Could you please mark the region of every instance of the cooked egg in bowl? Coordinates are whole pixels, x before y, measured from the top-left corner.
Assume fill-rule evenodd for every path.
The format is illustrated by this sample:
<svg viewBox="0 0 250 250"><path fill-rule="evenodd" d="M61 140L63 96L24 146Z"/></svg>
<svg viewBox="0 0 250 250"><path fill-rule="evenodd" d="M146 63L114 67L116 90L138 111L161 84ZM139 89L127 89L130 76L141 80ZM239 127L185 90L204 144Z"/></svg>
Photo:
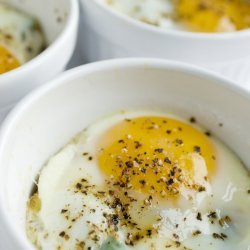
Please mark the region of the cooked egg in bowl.
<svg viewBox="0 0 250 250"><path fill-rule="evenodd" d="M131 59L124 59L96 63L82 66L67 72L27 97L13 110L1 127L0 134L0 199L1 249L90 249L94 250L121 249L190 249L194 250L213 249L243 249L249 246L249 168L250 158L249 151L250 135L246 132L250 126L249 112L250 96L229 82L197 68L161 60Z"/></svg>
<svg viewBox="0 0 250 250"><path fill-rule="evenodd" d="M0 0L0 122L2 121L13 106L24 96L29 92L53 78L59 73L64 71L71 57L75 47L79 14L78 1L72 0Z"/></svg>
<svg viewBox="0 0 250 250"><path fill-rule="evenodd" d="M36 56L45 48L46 44L44 35L39 23L36 19L25 13L6 4L0 3L0 74L5 73L20 66L25 63L29 61Z"/></svg>
<svg viewBox="0 0 250 250"><path fill-rule="evenodd" d="M250 2L247 0L231 0L233 1L222 0L146 0L80 0L82 12L81 18L80 39L82 58L86 61L92 62L94 61L112 58L131 57L142 57L159 58L189 63L194 65L201 66L220 74L230 79L243 86L247 86L250 78L250 56L248 52L250 49L250 23L249 19L250 7Z"/></svg>
<svg viewBox="0 0 250 250"><path fill-rule="evenodd" d="M247 249L250 241L249 214L250 200L249 196L250 180L247 171L235 154L209 132L198 127L193 116L189 122L169 114L140 111L124 111L100 120L80 133L58 153L50 159L42 169L38 179L37 190L31 197L28 203L26 224L28 237L38 249L94 249L98 250L115 249L218 249L222 250Z"/></svg>
<svg viewBox="0 0 250 250"><path fill-rule="evenodd" d="M160 0L98 0L103 2L115 10L116 10L131 17L144 22L150 24L164 28L202 32L230 32L250 28L250 2L247 0L231 0L233 1L222 0Z"/></svg>

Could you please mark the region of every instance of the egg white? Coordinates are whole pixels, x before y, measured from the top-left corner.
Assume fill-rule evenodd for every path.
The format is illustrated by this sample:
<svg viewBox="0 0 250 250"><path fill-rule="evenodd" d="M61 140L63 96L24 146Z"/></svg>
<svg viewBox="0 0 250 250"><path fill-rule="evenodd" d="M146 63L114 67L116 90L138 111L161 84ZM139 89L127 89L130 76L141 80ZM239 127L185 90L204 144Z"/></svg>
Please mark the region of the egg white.
<svg viewBox="0 0 250 250"><path fill-rule="evenodd" d="M135 249L139 250L152 249L182 249L233 250L238 249L247 250L250 244L250 219L249 215L250 197L247 191L250 185L248 172L237 157L218 139L211 137L218 154L218 168L215 175L211 180L209 192L194 193L192 202L180 197L177 207L169 201L157 202L151 207L138 214L138 209L143 203L143 194L136 194L139 202L130 207L131 216L135 222L143 227L154 224L159 233L150 239L146 238L141 240L134 246L124 245L124 249ZM102 200L91 194L85 196L71 191L71 186L81 178L87 179L90 185L103 186L105 177L98 166L97 159L89 160L88 156L95 154L97 141L104 132L113 125L125 119L148 115L157 116L176 117L170 114L147 111L123 111L100 120L80 133L65 147L48 161L41 171L38 184L38 191L42 206L39 214L27 209L27 234L31 241L38 247L42 249L55 249L60 246L64 249L76 249L77 242L83 241L93 249L100 250L98 244L90 240L87 236L91 228L90 224L94 224L104 230L99 233L101 243L109 236L104 232L107 224L103 222L103 213L112 213L112 209ZM118 227L118 238L120 242L124 242L130 229ZM79 216L75 223L65 220L60 211L66 206L71 218ZM230 216L232 222L221 227L217 221L225 215ZM224 232L227 236L226 240L215 239L212 234L216 232ZM216 211L217 217L212 225L208 216L211 211ZM64 240L59 235L62 230L66 230L70 237L68 240ZM181 248L175 244L174 234L178 234ZM196 236L191 235L198 230L202 233ZM201 213L201 220L197 220L197 212ZM89 152L87 156L83 157L83 152ZM95 209L95 213L90 213L91 209ZM69 225L73 227L68 230ZM157 221L160 215L161 220Z"/></svg>

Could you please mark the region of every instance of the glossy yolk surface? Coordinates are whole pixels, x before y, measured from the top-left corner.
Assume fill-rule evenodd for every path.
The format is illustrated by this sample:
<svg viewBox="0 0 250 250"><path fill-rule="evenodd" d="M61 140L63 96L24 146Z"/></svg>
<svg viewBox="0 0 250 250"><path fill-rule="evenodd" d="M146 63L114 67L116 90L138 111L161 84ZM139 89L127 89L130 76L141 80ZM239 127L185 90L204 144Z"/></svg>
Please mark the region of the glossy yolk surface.
<svg viewBox="0 0 250 250"><path fill-rule="evenodd" d="M160 117L141 117L129 120L125 120L112 127L102 136L98 146L100 149L98 157L99 166L106 175L113 178L122 186L148 194L156 193L162 197L171 196L181 194L183 189L191 189L200 192L205 191L204 182L207 182L209 177L212 176L216 168L216 153L213 144L207 136L192 126L175 119Z"/></svg>
<svg viewBox="0 0 250 250"><path fill-rule="evenodd" d="M250 1L246 0L175 0L176 17L178 21L182 23L190 30L204 32L214 32L227 31L240 30L250 28Z"/></svg>
<svg viewBox="0 0 250 250"><path fill-rule="evenodd" d="M0 45L0 74L5 73L16 68L20 66L20 63L17 58L16 58L5 48Z"/></svg>

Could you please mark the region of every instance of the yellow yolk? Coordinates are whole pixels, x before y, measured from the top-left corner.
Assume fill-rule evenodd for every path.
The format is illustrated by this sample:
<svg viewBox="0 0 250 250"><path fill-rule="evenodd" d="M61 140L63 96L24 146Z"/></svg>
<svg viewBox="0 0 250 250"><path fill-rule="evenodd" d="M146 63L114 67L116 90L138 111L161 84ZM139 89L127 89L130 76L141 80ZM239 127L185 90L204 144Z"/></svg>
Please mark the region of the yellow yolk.
<svg viewBox="0 0 250 250"><path fill-rule="evenodd" d="M20 63L17 58L16 58L5 48L1 46L0 47L0 74L5 73L16 68L20 66Z"/></svg>
<svg viewBox="0 0 250 250"><path fill-rule="evenodd" d="M142 117L129 120L125 120L110 128L101 138L99 145L100 151L98 157L98 162L101 169L107 176L111 177L121 185L131 189L150 194L156 193L162 197L169 196L175 196L182 193L183 188L193 190L200 192L205 191L204 182L208 182L208 177L212 176L216 168L216 153L213 144L206 135L190 125L171 118L157 117Z"/></svg>
<svg viewBox="0 0 250 250"><path fill-rule="evenodd" d="M250 2L247 0L182 0L175 0L175 5L176 17L178 21L182 23L190 30L204 32L214 32L227 31L240 30L250 28Z"/></svg>

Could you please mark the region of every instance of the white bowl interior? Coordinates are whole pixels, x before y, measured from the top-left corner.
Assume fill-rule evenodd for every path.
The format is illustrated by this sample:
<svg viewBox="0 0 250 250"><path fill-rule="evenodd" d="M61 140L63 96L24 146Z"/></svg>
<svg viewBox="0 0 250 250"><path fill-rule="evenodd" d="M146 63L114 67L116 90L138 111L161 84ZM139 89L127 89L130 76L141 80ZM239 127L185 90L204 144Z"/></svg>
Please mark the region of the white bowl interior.
<svg viewBox="0 0 250 250"><path fill-rule="evenodd" d="M70 1L66 0L52 0L54 1L48 0L0 0L0 2L6 3L19 9L37 18L39 21L45 33L46 38L49 45L56 39L63 29L67 21L68 15L68 10L70 10Z"/></svg>
<svg viewBox="0 0 250 250"><path fill-rule="evenodd" d="M53 87L47 86L25 101L18 107L5 124L2 133L2 141L0 145L0 203L8 213L8 217L16 233L21 234L25 237L24 228L26 203L31 190L32 184L40 169L47 159L61 148L72 137L79 131L104 115L124 109L145 109L172 112L187 118L194 115L200 123L215 134L234 150L245 164L250 168L250 134L248 130L250 126L250 98L239 90L227 85L223 81L205 74L201 74L196 70L191 70L181 66L172 66L167 63L160 62L156 63L146 63L142 61L129 64L116 62L96 64L73 70L57 80ZM221 128L218 123L224 123Z"/></svg>

